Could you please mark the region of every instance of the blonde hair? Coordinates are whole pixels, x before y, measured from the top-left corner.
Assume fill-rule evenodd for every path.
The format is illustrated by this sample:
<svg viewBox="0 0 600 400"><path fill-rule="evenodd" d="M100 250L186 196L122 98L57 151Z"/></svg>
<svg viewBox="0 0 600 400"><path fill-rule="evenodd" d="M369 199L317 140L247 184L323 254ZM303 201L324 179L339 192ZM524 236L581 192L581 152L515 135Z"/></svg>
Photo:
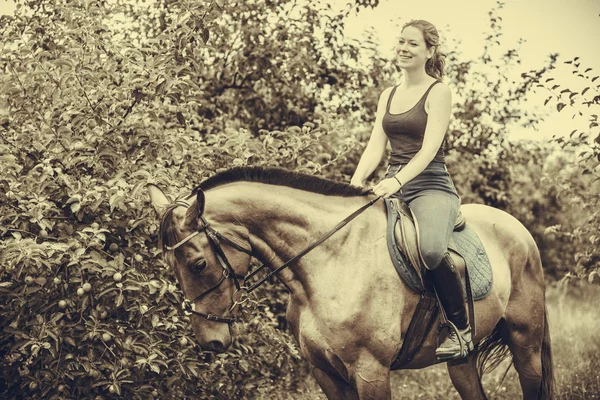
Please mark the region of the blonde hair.
<svg viewBox="0 0 600 400"><path fill-rule="evenodd" d="M402 28L403 31L406 27L412 26L419 29L422 32L427 48L433 48L433 55L426 61L425 68L427 74L437 79L442 79L445 74L445 59L446 55L439 50L440 45L438 32L434 25L427 21L423 20L412 20L405 24Z"/></svg>

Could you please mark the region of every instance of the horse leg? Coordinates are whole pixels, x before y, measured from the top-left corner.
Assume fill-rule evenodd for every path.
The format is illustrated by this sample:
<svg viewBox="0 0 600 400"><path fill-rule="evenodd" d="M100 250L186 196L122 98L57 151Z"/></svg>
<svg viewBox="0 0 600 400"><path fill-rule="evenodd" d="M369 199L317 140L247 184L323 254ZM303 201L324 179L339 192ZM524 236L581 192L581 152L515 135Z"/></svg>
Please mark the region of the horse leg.
<svg viewBox="0 0 600 400"><path fill-rule="evenodd" d="M462 399L477 400L486 400L487 398L483 389L477 367L477 353L473 353L466 358L466 360L462 360L447 363L447 368L452 382Z"/></svg>
<svg viewBox="0 0 600 400"><path fill-rule="evenodd" d="M391 400L390 373L389 366L385 366L375 359L369 356L360 358L353 375L353 380L360 400Z"/></svg>
<svg viewBox="0 0 600 400"><path fill-rule="evenodd" d="M516 306L508 308L506 317L508 336L508 345L513 357L514 365L519 377L524 400L533 399L538 399L541 388L542 378L542 340L545 336L545 314L544 309L537 310L534 305L526 306L525 301L521 300L515 302ZM543 299L543 292L538 296Z"/></svg>
<svg viewBox="0 0 600 400"><path fill-rule="evenodd" d="M313 375L321 388L329 400L391 400L390 377L390 373L389 368L382 367L378 368L371 364L366 368L358 369L355 373L353 378L356 390L353 388L338 375L333 375L317 367L313 367Z"/></svg>
<svg viewBox="0 0 600 400"><path fill-rule="evenodd" d="M352 388L339 376L330 374L319 368L313 367L312 373L317 382L329 400L334 400L336 399L343 400L347 399L352 400L359 400L358 395L354 389Z"/></svg>
<svg viewBox="0 0 600 400"><path fill-rule="evenodd" d="M542 374L541 347L541 343L537 343L536 339L532 337L530 343L523 343L522 338L519 338L520 334L514 334L515 337L510 339L509 345L513 358L515 368L518 373L524 400L533 399L538 399L538 395L541 388Z"/></svg>

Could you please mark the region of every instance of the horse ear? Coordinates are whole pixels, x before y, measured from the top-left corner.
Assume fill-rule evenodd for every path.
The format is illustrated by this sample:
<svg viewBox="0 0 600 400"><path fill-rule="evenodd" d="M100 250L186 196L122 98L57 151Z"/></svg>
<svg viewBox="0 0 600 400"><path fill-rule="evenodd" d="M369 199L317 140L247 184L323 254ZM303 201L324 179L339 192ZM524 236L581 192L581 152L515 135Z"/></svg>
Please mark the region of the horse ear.
<svg viewBox="0 0 600 400"><path fill-rule="evenodd" d="M158 216L160 217L164 211L165 207L169 205L170 203L169 199L166 196L158 187L152 184L148 184L146 188L147 188L151 202Z"/></svg>
<svg viewBox="0 0 600 400"><path fill-rule="evenodd" d="M202 215L204 211L205 205L205 196L204 192L200 189L198 189L196 197L198 210L198 215Z"/></svg>

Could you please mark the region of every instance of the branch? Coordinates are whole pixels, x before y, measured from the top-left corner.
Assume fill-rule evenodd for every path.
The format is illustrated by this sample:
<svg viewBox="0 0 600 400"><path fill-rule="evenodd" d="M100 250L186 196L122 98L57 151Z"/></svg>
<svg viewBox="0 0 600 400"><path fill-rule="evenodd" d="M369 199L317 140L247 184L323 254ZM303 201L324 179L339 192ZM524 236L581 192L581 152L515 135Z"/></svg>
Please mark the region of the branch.
<svg viewBox="0 0 600 400"><path fill-rule="evenodd" d="M220 95L227 89L249 89L249 87L247 86L243 86L247 79L253 75L253 71L244 76L239 84L236 83L237 76L239 75L238 71L236 71L232 82L233 83L224 85L218 88L217 92L219 96Z"/></svg>
<svg viewBox="0 0 600 400"><path fill-rule="evenodd" d="M10 232L18 232L27 234L35 237L36 238L40 238L44 240L48 240L59 241L59 239L57 238L48 236L44 237L38 235L28 231L19 229L7 228L6 230Z"/></svg>

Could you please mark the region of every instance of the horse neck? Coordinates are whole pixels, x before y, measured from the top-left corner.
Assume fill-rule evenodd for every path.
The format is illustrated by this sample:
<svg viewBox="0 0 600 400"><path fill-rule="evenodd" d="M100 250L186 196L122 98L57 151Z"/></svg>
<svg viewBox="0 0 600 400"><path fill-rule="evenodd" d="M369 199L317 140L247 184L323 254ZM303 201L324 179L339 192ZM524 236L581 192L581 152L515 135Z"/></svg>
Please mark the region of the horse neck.
<svg viewBox="0 0 600 400"><path fill-rule="evenodd" d="M217 218L225 222L241 224L247 229L255 256L271 270L283 264L322 236L352 212L367 202L367 197L344 197L328 196L281 186L252 183L235 183L207 192L207 209L211 203L220 203L219 214L207 218ZM331 258L330 250L341 247L354 228L360 230L365 221L363 217L362 222L358 219L352 223L352 229L348 226L327 239L326 243L314 249L300 260L278 274L280 279L292 293L305 293L309 291L316 269L323 267L323 263Z"/></svg>

